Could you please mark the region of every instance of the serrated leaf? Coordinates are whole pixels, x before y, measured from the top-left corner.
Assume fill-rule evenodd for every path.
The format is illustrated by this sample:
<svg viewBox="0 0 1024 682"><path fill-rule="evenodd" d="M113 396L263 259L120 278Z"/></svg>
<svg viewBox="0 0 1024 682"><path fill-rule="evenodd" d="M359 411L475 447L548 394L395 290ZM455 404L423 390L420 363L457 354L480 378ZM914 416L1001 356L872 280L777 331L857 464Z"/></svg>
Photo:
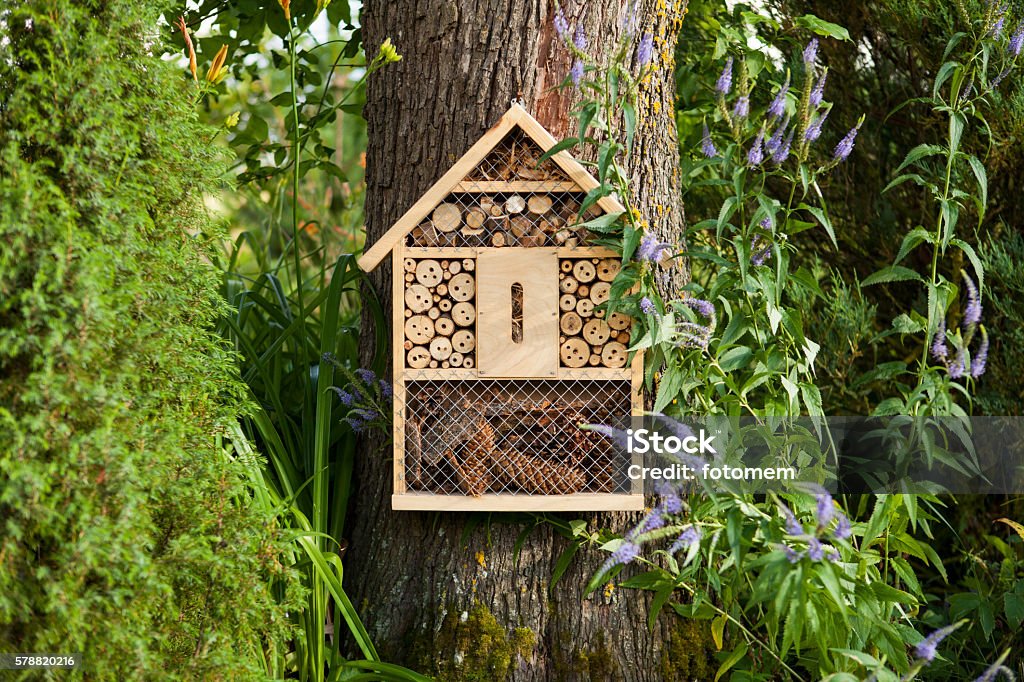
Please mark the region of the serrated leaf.
<svg viewBox="0 0 1024 682"><path fill-rule="evenodd" d="M920 226L915 228L904 237L897 255L893 264L898 264L917 246L923 242L933 242L933 238L930 232Z"/></svg>
<svg viewBox="0 0 1024 682"><path fill-rule="evenodd" d="M979 221L983 216L987 207L987 175L985 167L977 157L970 155L968 161L977 181L979 187L981 208L979 217Z"/></svg>
<svg viewBox="0 0 1024 682"><path fill-rule="evenodd" d="M728 671L746 655L748 648L747 643L743 642L736 647L719 667L714 678L714 682L718 682Z"/></svg>
<svg viewBox="0 0 1024 682"><path fill-rule="evenodd" d="M843 26L823 20L812 14L807 14L796 18L796 24L802 27L810 30L824 37L829 37L844 41L850 41L850 36L848 30Z"/></svg>
<svg viewBox="0 0 1024 682"><path fill-rule="evenodd" d="M941 154L946 150L943 147L931 144L919 144L908 152L904 159L895 172L898 173L910 165L915 163L921 159L936 155Z"/></svg>
<svg viewBox="0 0 1024 682"><path fill-rule="evenodd" d="M913 270L902 266L892 265L869 276L862 282L862 286L870 286L875 284L914 280L915 281L921 281L921 275Z"/></svg>

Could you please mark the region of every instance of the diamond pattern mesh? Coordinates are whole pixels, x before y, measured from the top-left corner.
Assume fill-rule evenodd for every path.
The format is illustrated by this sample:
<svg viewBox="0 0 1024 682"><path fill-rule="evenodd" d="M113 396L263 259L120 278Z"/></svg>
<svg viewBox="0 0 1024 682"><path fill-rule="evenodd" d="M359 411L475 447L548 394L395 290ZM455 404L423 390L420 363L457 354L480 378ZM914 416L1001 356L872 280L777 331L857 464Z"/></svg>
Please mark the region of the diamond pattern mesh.
<svg viewBox="0 0 1024 682"><path fill-rule="evenodd" d="M550 158L539 164L539 160L543 155L542 149L519 128L514 128L465 179L471 181L510 181L517 180L540 181L568 181L570 177Z"/></svg>
<svg viewBox="0 0 1024 682"><path fill-rule="evenodd" d="M629 492L630 482L625 474L630 462L627 452L615 449L607 438L579 428L579 424L604 424L627 429L631 410L629 381L619 380L597 381L552 381L484 380L480 381L411 381L407 386L405 442L405 479L408 490L441 494L478 496L487 493L527 494L616 493Z"/></svg>

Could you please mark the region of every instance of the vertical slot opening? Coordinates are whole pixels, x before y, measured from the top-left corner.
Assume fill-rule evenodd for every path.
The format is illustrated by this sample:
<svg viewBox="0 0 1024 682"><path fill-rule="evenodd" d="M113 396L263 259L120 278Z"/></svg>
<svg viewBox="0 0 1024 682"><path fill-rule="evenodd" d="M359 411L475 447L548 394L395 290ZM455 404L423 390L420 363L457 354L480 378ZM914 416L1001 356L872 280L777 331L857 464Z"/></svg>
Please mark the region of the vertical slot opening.
<svg viewBox="0 0 1024 682"><path fill-rule="evenodd" d="M511 285L511 307L512 311L511 318L511 338L514 343L521 343L523 339L523 286L517 282Z"/></svg>

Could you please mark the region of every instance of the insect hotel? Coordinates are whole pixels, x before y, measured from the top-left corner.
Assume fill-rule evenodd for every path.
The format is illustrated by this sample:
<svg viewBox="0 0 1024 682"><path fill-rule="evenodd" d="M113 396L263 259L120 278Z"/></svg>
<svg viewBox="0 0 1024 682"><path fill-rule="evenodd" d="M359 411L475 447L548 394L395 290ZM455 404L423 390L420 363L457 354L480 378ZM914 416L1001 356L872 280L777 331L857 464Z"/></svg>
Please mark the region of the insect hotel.
<svg viewBox="0 0 1024 682"><path fill-rule="evenodd" d="M394 509L419 510L557 511L634 510L643 508L642 485L626 476L632 459L601 434L581 429L580 424L605 424L627 429L630 414L641 414L642 358L627 358L632 319L603 309L621 262L614 251L591 245L592 236L577 224L601 215L625 210L612 196L603 198L583 217L578 216L584 196L599 183L564 150L541 162L540 158L557 142L524 108L514 104L358 261L364 271L374 270L390 251L393 264L394 430Z"/></svg>

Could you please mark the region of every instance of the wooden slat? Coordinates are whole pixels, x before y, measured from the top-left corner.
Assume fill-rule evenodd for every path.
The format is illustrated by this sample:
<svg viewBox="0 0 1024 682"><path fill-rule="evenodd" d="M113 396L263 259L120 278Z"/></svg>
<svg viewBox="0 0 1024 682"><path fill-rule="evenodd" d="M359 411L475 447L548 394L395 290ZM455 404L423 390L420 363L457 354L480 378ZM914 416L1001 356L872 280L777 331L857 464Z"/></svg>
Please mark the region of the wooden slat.
<svg viewBox="0 0 1024 682"><path fill-rule="evenodd" d="M418 257L461 258L474 258L477 254L478 249L474 247L432 247L404 246L405 257Z"/></svg>
<svg viewBox="0 0 1024 682"><path fill-rule="evenodd" d="M506 193L510 192L533 193L558 193L563 192L586 193L576 182L568 181L471 181L462 181L454 187L453 192L474 193Z"/></svg>
<svg viewBox="0 0 1024 682"><path fill-rule="evenodd" d="M437 369L409 369L405 370L405 378L410 381L417 380L475 380L480 378L475 367L473 368Z"/></svg>
<svg viewBox="0 0 1024 682"><path fill-rule="evenodd" d="M386 255L402 242L407 232L420 223L469 172L473 170L516 124L517 116L515 110L519 107L514 106L499 119L498 123L481 136L472 146L434 185L430 187L382 237L357 260L362 271L369 272L376 268Z"/></svg>
<svg viewBox="0 0 1024 682"><path fill-rule="evenodd" d="M393 399L393 439L394 443L393 482L395 494L405 493L406 488L405 465L405 401L406 395L404 377L405 354L404 345L404 295L405 287L402 244L398 244L392 252L393 289L392 302Z"/></svg>
<svg viewBox="0 0 1024 682"><path fill-rule="evenodd" d="M479 497L411 492L392 496L392 510L457 511L461 512L476 511L508 512L521 511L551 512L560 511L639 511L644 509L644 495L599 493L579 493L567 495L485 494Z"/></svg>

